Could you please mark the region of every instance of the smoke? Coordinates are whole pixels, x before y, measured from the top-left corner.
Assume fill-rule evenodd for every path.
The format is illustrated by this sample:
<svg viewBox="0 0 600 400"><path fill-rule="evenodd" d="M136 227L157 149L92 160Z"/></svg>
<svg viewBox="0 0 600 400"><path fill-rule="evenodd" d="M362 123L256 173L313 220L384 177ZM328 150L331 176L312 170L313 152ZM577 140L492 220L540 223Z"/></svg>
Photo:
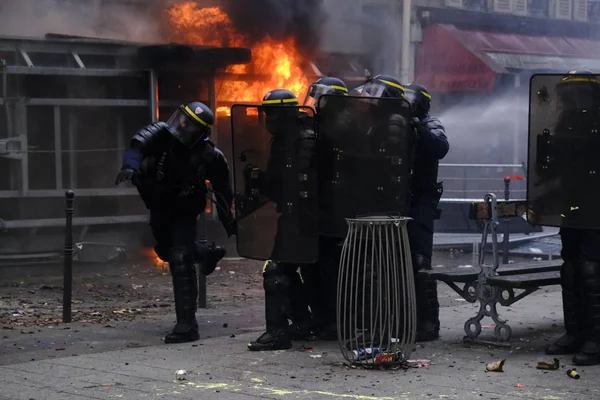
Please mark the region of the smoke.
<svg viewBox="0 0 600 400"><path fill-rule="evenodd" d="M146 42L155 42L160 40L158 26L155 18L157 9L163 1L151 0L137 6L109 3L104 3L81 0L45 0L25 1L5 0L0 3L0 35L11 36L42 37L47 33L56 33L68 35L87 36L109 39Z"/></svg>
<svg viewBox="0 0 600 400"><path fill-rule="evenodd" d="M286 38L291 36L295 38L300 51L308 55L315 53L319 48L322 29L326 19L326 15L322 7L322 0L247 0L243 1L235 0L222 0L223 9L229 16L238 31L249 35L251 39L258 41L267 36L277 40Z"/></svg>
<svg viewBox="0 0 600 400"><path fill-rule="evenodd" d="M475 98L471 104L458 104L435 116L439 117L446 130L450 144L450 150L443 162L448 163L520 163L527 160L528 106L528 97L516 90L498 96L491 100L479 101Z"/></svg>

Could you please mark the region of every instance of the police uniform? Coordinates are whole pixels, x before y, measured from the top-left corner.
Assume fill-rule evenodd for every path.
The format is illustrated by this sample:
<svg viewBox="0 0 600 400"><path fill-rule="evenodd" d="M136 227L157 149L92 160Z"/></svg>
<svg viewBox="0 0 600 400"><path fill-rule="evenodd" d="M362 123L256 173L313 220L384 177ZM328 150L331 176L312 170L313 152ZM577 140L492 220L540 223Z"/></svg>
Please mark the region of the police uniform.
<svg viewBox="0 0 600 400"><path fill-rule="evenodd" d="M564 319L566 334L546 348L546 353L550 355L575 354L573 361L575 365L591 365L600 364L600 230L561 227L560 232L562 246L561 255L563 262L561 269L561 279ZM583 136L588 135L596 135L600 121L600 84L595 75L588 71L571 71L557 87L558 105L563 108L559 114L555 134L564 137L571 135ZM572 210L569 198L576 198L585 200L587 191L598 189L586 183L587 169L579 170L577 162L566 160L570 167L559 170L540 171L541 179L563 179L555 192L546 197L548 206L563 217L567 223L577 224L577 210ZM594 209L597 205L588 204L586 208Z"/></svg>
<svg viewBox="0 0 600 400"><path fill-rule="evenodd" d="M195 263L199 262L204 273L209 274L226 252L222 247L200 250L196 242L196 219L206 206L207 187L206 180L210 181L217 198L219 216L229 234L235 233L235 227L230 224L233 193L230 183L230 170L223 153L208 139L214 118L212 111L204 103L194 102L178 109L167 122L156 122L142 129L131 138L131 143L124 153L123 166L115 181L116 185L129 179L134 184L150 213L150 225L157 244L154 250L162 260L168 261L173 283L177 323L171 334L166 336L165 343L176 343L192 341L199 338L197 321L195 316L198 292Z"/></svg>
<svg viewBox="0 0 600 400"><path fill-rule="evenodd" d="M436 340L439 336L439 304L437 294L437 283L435 279L419 277L418 270L432 269L431 262L433 247L434 221L437 209L443 190L442 184L438 182L439 161L445 157L449 150L449 145L445 130L440 121L429 114L431 102L431 95L422 85L416 84L404 85L405 96L411 104L411 121L417 133L417 141L412 189L411 211L410 216L414 219L408 223L408 230L415 274L417 305L417 341L423 341Z"/></svg>
<svg viewBox="0 0 600 400"><path fill-rule="evenodd" d="M305 287L298 272L299 264L280 260L302 259L305 246L302 234L294 235L300 228L298 224L305 222L310 224L311 218L296 218L304 211L298 201L298 191L291 192L284 190L285 181L298 179L297 174L307 174L314 162L315 144L315 134L312 128L312 119L298 112L298 101L295 95L288 90L278 89L267 93L262 101L266 130L272 135L269 158L265 174L267 197L275 204L279 214L275 241L270 260L266 261L263 270L263 285L265 292L265 309L266 331L254 341L248 344L249 351L267 351L287 349L292 346L291 339L307 339L311 337L311 316ZM307 232L315 227L306 227ZM289 147L293 143L293 154ZM289 121L295 121L292 126ZM299 209L290 210L290 207ZM289 320L293 323L290 327Z"/></svg>

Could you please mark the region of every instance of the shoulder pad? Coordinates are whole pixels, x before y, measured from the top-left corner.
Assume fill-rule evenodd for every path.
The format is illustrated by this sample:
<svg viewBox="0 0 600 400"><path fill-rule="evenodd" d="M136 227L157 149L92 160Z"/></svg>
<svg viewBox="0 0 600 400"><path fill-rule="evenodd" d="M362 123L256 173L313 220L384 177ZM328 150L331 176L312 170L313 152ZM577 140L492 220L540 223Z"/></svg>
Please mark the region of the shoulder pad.
<svg viewBox="0 0 600 400"><path fill-rule="evenodd" d="M425 126L431 130L437 129L441 130L445 132L445 129L441 122L438 118L427 116L427 117L423 119L423 124L424 122Z"/></svg>
<svg viewBox="0 0 600 400"><path fill-rule="evenodd" d="M209 145L213 147L215 149L220 152L221 151L216 148L216 144L210 139L205 139L205 142Z"/></svg>
<svg viewBox="0 0 600 400"><path fill-rule="evenodd" d="M136 142L143 146L144 146L153 141L164 131L167 129L167 124L163 122L157 122L149 125L145 127L140 130L133 136L132 140L132 144Z"/></svg>
<svg viewBox="0 0 600 400"><path fill-rule="evenodd" d="M225 155L224 154L220 149L215 146L214 147L214 142L213 144L214 148L214 152L217 158L220 158L226 161Z"/></svg>

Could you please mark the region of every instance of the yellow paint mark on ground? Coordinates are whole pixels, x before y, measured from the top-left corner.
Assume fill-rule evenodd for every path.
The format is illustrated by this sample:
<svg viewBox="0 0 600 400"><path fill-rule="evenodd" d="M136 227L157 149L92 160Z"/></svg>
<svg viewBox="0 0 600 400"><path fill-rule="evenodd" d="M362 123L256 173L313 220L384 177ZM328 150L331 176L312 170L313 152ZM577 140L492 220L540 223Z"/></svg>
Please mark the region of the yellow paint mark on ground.
<svg viewBox="0 0 600 400"><path fill-rule="evenodd" d="M283 396L284 395L307 395L305 396L316 395L329 396L335 398L343 398L359 400L395 400L399 398L395 397L378 397L362 395L346 394L341 394L330 392L322 391L300 390L293 391L289 390L266 387L261 385L257 385L253 387L258 390L266 391L269 393Z"/></svg>
<svg viewBox="0 0 600 400"><path fill-rule="evenodd" d="M314 398L315 395L328 396L332 398L339 398L357 400L396 400L411 394L410 391L394 397L385 397L351 394L343 394L323 391L303 390L291 390L266 386L260 383L265 381L258 378L252 378L251 381L258 383L250 388L264 393L262 394L272 394L280 396L292 395L301 396L305 396L309 399ZM185 384L196 389L205 390L224 389L236 392L241 392L240 384L216 383L198 383L186 381Z"/></svg>
<svg viewBox="0 0 600 400"><path fill-rule="evenodd" d="M188 381L187 380L186 384L193 387L197 389L226 389L231 388L231 385L226 383L196 383Z"/></svg>

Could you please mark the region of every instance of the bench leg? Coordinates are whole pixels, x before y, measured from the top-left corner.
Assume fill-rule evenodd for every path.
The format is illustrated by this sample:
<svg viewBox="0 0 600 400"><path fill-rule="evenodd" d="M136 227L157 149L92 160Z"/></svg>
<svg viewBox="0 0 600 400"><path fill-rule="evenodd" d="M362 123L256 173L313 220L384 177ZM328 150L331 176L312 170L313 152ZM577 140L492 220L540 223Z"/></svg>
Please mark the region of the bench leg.
<svg viewBox="0 0 600 400"><path fill-rule="evenodd" d="M471 341L477 340L482 331L481 320L485 317L490 317L496 325L494 332L497 341L501 343L509 341L512 335L512 330L505 320L500 319L498 314L497 307L501 299L501 291L497 288L487 285L481 285L478 289L480 307L478 313L475 317L471 318L465 323L464 328L466 335L464 339Z"/></svg>

